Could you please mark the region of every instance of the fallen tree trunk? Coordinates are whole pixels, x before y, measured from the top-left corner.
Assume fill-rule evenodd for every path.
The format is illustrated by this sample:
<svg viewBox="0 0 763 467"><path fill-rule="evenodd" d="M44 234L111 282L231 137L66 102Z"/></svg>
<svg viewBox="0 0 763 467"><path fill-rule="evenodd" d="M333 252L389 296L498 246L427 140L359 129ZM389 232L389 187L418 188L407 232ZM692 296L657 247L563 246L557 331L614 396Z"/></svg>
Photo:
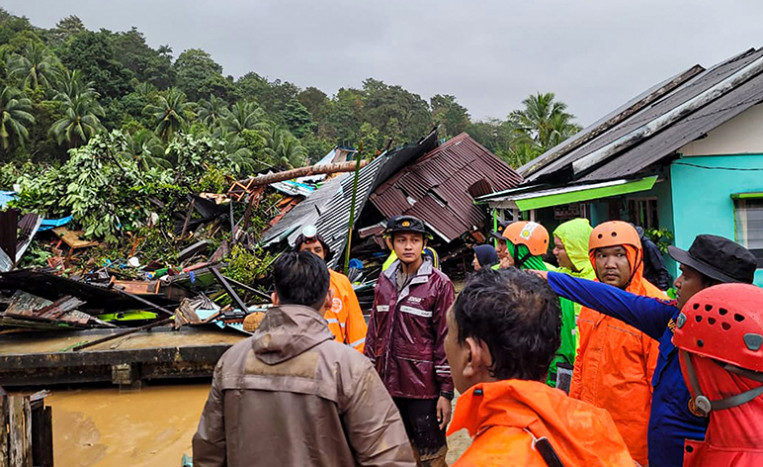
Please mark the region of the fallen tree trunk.
<svg viewBox="0 0 763 467"><path fill-rule="evenodd" d="M317 165L298 168L280 172L262 175L252 178L236 182L236 186L242 186L248 189L255 187L306 176L322 174L328 174L342 172L350 172L355 170L356 165L355 161ZM366 159L360 162L361 169L369 162Z"/></svg>

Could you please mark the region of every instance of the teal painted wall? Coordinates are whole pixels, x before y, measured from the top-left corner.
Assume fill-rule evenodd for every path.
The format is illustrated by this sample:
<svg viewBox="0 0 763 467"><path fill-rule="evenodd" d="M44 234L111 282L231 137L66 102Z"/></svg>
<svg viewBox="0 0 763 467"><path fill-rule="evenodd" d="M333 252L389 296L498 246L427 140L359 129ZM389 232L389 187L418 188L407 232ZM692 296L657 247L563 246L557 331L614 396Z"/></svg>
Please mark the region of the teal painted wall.
<svg viewBox="0 0 763 467"><path fill-rule="evenodd" d="M675 244L679 248L688 249L696 235L707 233L734 239L734 212L731 194L744 192L763 191L763 171L723 170L718 167L745 169L763 169L763 154L741 155L685 157L673 162L670 168ZM756 274L755 284L763 287L763 269L759 269ZM700 165L708 168L693 167L684 164ZM672 273L678 273L674 264Z"/></svg>

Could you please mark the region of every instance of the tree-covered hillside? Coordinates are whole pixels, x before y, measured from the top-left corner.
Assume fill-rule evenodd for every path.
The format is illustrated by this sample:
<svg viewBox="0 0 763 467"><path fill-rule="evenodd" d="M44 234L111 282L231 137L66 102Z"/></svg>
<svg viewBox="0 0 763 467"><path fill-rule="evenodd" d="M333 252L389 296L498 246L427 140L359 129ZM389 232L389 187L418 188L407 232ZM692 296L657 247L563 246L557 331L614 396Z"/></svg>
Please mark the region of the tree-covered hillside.
<svg viewBox="0 0 763 467"><path fill-rule="evenodd" d="M13 162L15 167L27 162L57 166L70 159L72 149L86 145L93 137L118 132L108 139L125 148L112 148L144 170L173 166L172 145L201 142L216 147L237 176L268 168L285 168L315 161L337 144L363 148L365 155L373 155L391 144L395 146L422 137L433 125L440 125L441 136L450 137L465 131L516 167L578 130L564 104L554 100L553 93L532 95L523 102L523 109L507 112L506 120L472 121L466 108L459 104L455 96L437 94L428 100L404 89L369 77L359 88L343 88L331 96L314 87L300 88L290 82L267 78L267 70L254 70L238 78L225 74L221 65L202 49L189 49L175 55L169 45L151 48L136 27L122 32L87 30L76 15L61 19L53 29L37 28L27 20L0 9L0 163ZM0 173L0 188L11 179L14 171L6 166Z"/></svg>

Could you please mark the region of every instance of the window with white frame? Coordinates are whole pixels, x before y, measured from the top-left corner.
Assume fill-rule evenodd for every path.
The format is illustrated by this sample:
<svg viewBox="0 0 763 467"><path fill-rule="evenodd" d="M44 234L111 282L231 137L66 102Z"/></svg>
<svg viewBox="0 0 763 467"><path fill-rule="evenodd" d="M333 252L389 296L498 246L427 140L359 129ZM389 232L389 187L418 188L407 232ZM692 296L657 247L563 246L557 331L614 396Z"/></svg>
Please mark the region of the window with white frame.
<svg viewBox="0 0 763 467"><path fill-rule="evenodd" d="M747 198L742 195L736 195L734 200L735 222L735 240L750 250L756 256L758 263L758 268L763 268L763 198Z"/></svg>

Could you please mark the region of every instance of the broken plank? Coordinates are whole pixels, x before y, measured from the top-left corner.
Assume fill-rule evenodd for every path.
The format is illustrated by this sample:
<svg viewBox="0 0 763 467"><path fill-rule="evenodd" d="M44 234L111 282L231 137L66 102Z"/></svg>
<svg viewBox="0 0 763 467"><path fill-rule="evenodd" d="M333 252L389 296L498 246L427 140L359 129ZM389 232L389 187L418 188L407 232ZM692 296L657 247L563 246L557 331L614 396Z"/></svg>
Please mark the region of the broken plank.
<svg viewBox="0 0 763 467"><path fill-rule="evenodd" d="M80 235L84 235L84 231L77 231L69 230L65 227L58 227L53 229L53 232L61 238L72 250L96 246L100 243L96 241L81 240Z"/></svg>
<svg viewBox="0 0 763 467"><path fill-rule="evenodd" d="M157 294L159 290L160 284L158 280L148 281L139 281L117 280L112 278L111 282L116 289L133 294Z"/></svg>

